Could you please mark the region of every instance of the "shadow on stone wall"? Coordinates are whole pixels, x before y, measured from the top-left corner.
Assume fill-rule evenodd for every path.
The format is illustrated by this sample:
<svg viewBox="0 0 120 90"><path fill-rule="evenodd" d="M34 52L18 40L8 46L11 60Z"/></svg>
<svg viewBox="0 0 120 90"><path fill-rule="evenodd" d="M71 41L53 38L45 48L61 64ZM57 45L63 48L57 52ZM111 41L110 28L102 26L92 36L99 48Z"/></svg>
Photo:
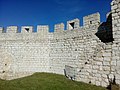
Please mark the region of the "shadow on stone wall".
<svg viewBox="0 0 120 90"><path fill-rule="evenodd" d="M114 41L113 37L112 26L112 14L110 13L108 17L106 22L104 22L98 27L98 31L97 31L96 35L102 42L106 43L113 42Z"/></svg>
<svg viewBox="0 0 120 90"><path fill-rule="evenodd" d="M108 75L107 76L109 83L108 87L106 88L109 90L120 90L120 85L116 84L116 79L115 75L113 79L110 79Z"/></svg>

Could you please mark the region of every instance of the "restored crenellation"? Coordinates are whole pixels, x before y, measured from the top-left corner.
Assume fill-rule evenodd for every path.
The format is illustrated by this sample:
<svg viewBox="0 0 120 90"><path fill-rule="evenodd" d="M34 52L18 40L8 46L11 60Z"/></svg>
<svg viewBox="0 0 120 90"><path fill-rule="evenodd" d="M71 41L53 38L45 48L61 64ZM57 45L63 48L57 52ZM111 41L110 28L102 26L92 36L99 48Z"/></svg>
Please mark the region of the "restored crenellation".
<svg viewBox="0 0 120 90"><path fill-rule="evenodd" d="M5 79L12 79L19 78L21 77L30 75L36 72L47 72L68 75L75 80L94 84L99 86L103 86L105 87L109 85L110 81L114 80L115 79L116 84L120 84L120 29L120 1L118 0L113 0L111 4L111 9L112 15L111 17L111 13L108 13L106 22L100 22L100 14L96 13L83 17L83 26L80 26L80 21L79 19L75 19L68 21L67 22L67 30L65 30L65 26L63 23L57 24L54 27L54 32L49 33L49 26L47 25L38 25L37 28L37 32L34 32L34 27L32 26L22 26L21 28L21 32L18 32L18 27L16 26L11 26L7 27L7 30L4 30L4 28L0 27L0 78Z"/></svg>
<svg viewBox="0 0 120 90"><path fill-rule="evenodd" d="M83 20L83 25L85 26L96 25L100 24L100 15L97 11L97 13L90 15L84 17Z"/></svg>
<svg viewBox="0 0 120 90"><path fill-rule="evenodd" d="M8 27L7 28L6 33L17 33L18 31L17 32L18 28L17 26L10 26Z"/></svg>
<svg viewBox="0 0 120 90"><path fill-rule="evenodd" d="M47 34L49 31L49 26L47 25L38 25L37 28L37 32L40 33Z"/></svg>
<svg viewBox="0 0 120 90"><path fill-rule="evenodd" d="M53 32L63 32L65 29L65 27L63 23L59 23L61 24L56 24L54 27L55 31Z"/></svg>
<svg viewBox="0 0 120 90"><path fill-rule="evenodd" d="M69 21L67 21L67 30L69 30L81 28L85 27L86 29L86 27L89 28L88 26L94 25L92 26L99 25L100 25L100 15L98 12L84 17L83 18L83 24L85 25L81 26L80 25L80 20L78 19L77 18ZM32 26L22 26L21 28L21 32L18 32L18 27L16 26L8 26L6 30L3 29L5 28L1 27L0 28L1 33L3 33L3 31L6 31L6 33L33 33L34 31L34 27ZM37 32L35 33L43 33L44 34L49 32L49 26L47 25L38 25L37 28ZM58 24L57 23L54 27L54 31L56 32L60 32L65 30L65 25L62 23Z"/></svg>

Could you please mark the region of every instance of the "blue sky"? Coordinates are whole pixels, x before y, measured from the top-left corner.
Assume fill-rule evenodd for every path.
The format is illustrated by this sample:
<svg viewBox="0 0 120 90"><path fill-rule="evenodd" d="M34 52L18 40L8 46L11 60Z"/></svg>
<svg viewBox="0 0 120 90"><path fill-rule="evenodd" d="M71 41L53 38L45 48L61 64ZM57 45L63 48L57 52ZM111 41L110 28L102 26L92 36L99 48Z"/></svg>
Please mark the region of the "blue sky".
<svg viewBox="0 0 120 90"><path fill-rule="evenodd" d="M0 26L6 27L7 26L15 25L21 27L19 26L27 25L31 25L35 27L37 27L37 25L49 25L50 27L50 31L53 31L54 24L60 23L62 22L66 24L67 21L70 20L77 18L79 18L81 22L81 26L83 21L82 22L83 16L85 16L94 13L99 12L101 15L101 20L102 22L106 20L106 13L110 11L110 4L112 0L0 0Z"/></svg>

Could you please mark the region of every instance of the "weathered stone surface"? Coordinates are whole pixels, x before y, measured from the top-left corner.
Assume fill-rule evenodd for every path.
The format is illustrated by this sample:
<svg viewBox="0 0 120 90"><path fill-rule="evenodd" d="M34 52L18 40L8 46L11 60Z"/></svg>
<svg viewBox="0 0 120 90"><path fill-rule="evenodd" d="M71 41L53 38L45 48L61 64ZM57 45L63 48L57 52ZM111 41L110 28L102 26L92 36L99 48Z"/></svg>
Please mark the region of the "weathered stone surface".
<svg viewBox="0 0 120 90"><path fill-rule="evenodd" d="M101 42L97 36L95 34L98 30L98 29L100 22L100 17L99 13L96 13L91 15L85 16L83 22L84 22L84 26L80 27L79 24L79 19L75 19L67 22L67 29L69 30L64 30L64 25L63 23L55 25L55 32L53 33L49 33L49 26L47 25L41 25L37 26L37 32L33 32L33 27L31 26L23 26L22 29L21 33L16 33L19 29L15 26L9 26L6 33L3 33L3 28L0 27L0 78L5 79L12 79L30 75L35 72L48 72L60 74L65 74L65 65L75 68L75 72L74 69L72 75L75 76L75 80L94 84L104 86L106 87L109 83L108 77L113 79L115 74L116 78L116 83L120 84L120 37L120 18L119 14L120 6L119 0L113 0L112 4L111 2L112 8L112 23L114 41L110 43L105 43Z"/></svg>
<svg viewBox="0 0 120 90"><path fill-rule="evenodd" d="M112 26L113 28L113 32L116 32L114 33L113 34L114 40L114 44L111 46L113 47L112 50L112 58L111 65L115 66L116 67L112 67L112 71L114 71L115 79L116 79L116 83L120 84L120 77L119 79L120 73L119 74L120 70L120 61L119 63L120 59L120 48L119 50L120 44L119 46L120 42L120 38L119 40L120 36L119 38L120 34L119 36L120 30L120 20L118 19L120 19L119 15L120 17L119 13L120 15L119 9L120 11L120 0L113 0L111 4L112 6L112 11L116 10L114 11L116 11L115 15L113 12L113 18L112 16L113 20L112 22L113 22Z"/></svg>

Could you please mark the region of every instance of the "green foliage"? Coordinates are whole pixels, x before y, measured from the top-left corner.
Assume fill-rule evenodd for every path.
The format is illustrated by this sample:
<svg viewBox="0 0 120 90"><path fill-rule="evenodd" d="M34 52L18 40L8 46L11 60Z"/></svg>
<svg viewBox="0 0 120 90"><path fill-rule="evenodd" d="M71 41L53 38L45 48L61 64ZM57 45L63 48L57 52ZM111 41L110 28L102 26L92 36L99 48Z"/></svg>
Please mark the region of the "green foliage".
<svg viewBox="0 0 120 90"><path fill-rule="evenodd" d="M27 77L17 79L13 80L0 80L0 90L106 90L105 88L92 85L83 83L82 82L78 82L67 79L65 76L61 75L54 74L44 73L36 73L32 75Z"/></svg>

